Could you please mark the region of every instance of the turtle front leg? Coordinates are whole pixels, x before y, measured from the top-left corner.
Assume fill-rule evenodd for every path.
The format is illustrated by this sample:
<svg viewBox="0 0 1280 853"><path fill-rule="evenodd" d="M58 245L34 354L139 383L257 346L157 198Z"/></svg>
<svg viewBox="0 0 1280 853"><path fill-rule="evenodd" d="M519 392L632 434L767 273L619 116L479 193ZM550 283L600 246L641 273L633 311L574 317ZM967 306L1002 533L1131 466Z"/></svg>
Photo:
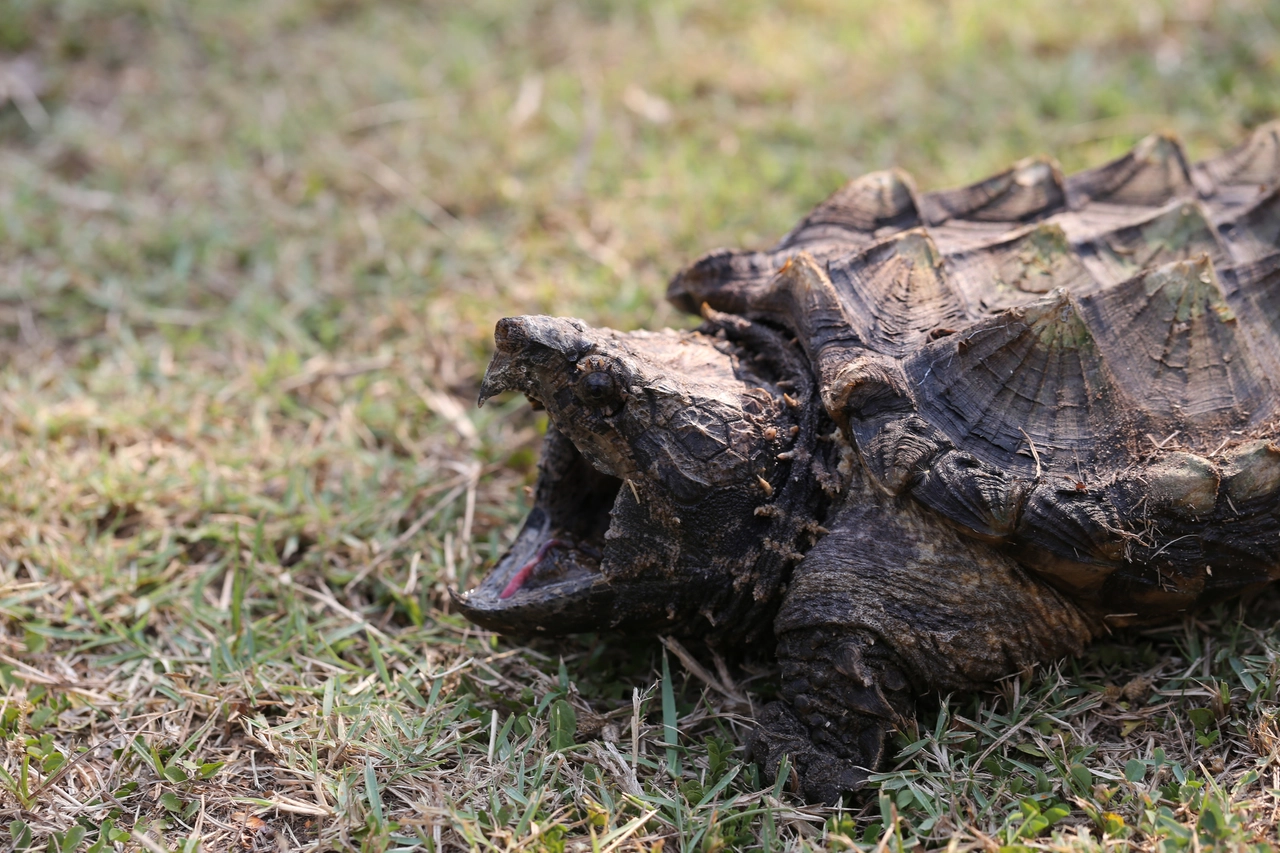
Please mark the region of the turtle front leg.
<svg viewBox="0 0 1280 853"><path fill-rule="evenodd" d="M884 759L886 738L914 714L915 699L928 693L973 689L1040 662L1078 653L1096 632L1096 621L993 547L964 536L909 499L891 498L869 488L856 488L824 537L798 566L775 624L782 677L781 698L764 709L751 743L752 753L772 781L784 753L789 756L806 799L833 803L842 793L859 790Z"/></svg>
<svg viewBox="0 0 1280 853"><path fill-rule="evenodd" d="M914 696L905 673L889 648L867 632L824 626L788 632L780 637L778 650L782 671L781 700L766 705L750 744L752 756L763 766L767 780L772 784L784 753L794 768L804 797L810 801L834 803L842 793L859 790L884 758L886 738L914 714Z"/></svg>

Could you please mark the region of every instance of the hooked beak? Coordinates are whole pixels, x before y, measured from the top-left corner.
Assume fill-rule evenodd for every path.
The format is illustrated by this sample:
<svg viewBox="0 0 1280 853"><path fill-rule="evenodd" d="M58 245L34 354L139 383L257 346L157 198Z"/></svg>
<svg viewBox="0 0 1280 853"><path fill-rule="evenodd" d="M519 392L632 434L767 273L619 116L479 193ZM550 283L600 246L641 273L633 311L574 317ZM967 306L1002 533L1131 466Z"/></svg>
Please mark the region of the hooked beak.
<svg viewBox="0 0 1280 853"><path fill-rule="evenodd" d="M486 371L479 393L478 405L482 407L488 399L505 391L513 390L536 396L535 381L531 372L538 366L555 369L566 360L573 363L590 350L591 345L584 337L585 327L580 321L539 315L499 319L495 329L495 353Z"/></svg>

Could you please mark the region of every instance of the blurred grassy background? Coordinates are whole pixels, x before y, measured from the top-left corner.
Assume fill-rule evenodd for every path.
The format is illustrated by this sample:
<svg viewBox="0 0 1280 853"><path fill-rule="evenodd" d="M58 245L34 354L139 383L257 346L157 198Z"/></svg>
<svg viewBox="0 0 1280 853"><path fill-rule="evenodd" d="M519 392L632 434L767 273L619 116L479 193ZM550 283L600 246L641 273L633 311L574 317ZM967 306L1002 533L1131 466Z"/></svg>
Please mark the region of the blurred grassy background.
<svg viewBox="0 0 1280 853"><path fill-rule="evenodd" d="M1028 770L999 734L1029 712L1025 696L987 696L970 712L1013 715L974 742L1006 762L945 783L920 756L853 825L752 793L750 769L720 753L742 733L738 716L697 698L697 680L677 694L688 778L668 779L660 762L639 765L644 797L635 797L591 744L556 753L551 708L563 700L583 718L630 707L630 688L658 685L659 646L588 640L528 649L494 644L447 614L446 585L474 579L511 534L533 474L539 425L521 403L471 408L496 318L545 311L627 329L686 323L660 299L668 276L710 247L768 244L850 175L899 164L927 188L970 182L1030 153L1050 152L1070 170L1109 159L1152 130L1179 132L1194 157L1219 150L1280 111L1280 4L1245 2L737 2L358 2L354 0L4 0L0 12L0 599L6 709L5 811L40 844L81 827L92 842L106 817L153 843L282 844L313 848L495 843L546 849L593 831L621 843L830 845L895 828L910 837L1066 845L1071 832L1128 836L1140 847L1188 843L1204 822L1206 784L1228 791L1216 841L1244 844L1274 830L1276 638L1235 623L1102 647L1071 678L1030 681L1039 730L1078 714L1073 750ZM1151 706L1113 725L1098 713L1107 685L1151 678ZM1174 694L1240 729L1197 748L1168 704ZM557 773L534 806L494 752ZM1158 748L1203 771L1192 794L1161 792L1173 772L1153 757ZM644 692L643 741L660 742L658 692ZM969 729L942 714L930 755ZM1066 809L1055 830L1033 822L1025 804ZM1132 760L1151 771L1148 790L1127 779ZM704 802L714 775L737 774Z"/></svg>

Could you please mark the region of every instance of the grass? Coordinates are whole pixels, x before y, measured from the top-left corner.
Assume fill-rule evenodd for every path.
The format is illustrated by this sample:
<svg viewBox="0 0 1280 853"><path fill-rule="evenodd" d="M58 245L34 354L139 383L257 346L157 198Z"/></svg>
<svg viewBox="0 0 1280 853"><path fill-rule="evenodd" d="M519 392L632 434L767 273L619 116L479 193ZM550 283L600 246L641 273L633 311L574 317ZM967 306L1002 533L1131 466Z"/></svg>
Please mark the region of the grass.
<svg viewBox="0 0 1280 853"><path fill-rule="evenodd" d="M717 662L701 648L601 635L525 646L478 632L450 612L447 587L472 583L515 531L533 476L540 424L521 402L471 407L496 317L544 311L628 329L687 323L660 300L666 277L708 247L767 244L847 176L897 163L928 188L973 180L1031 152L1050 151L1070 169L1105 160L1152 130L1177 130L1195 154L1209 154L1280 111L1280 9L1246 2L868 3L555 2L361 3L350 0L9 0L0 14L0 600L0 844L31 850L646 850L984 848L1185 850L1265 848L1280 828L1280 600L1272 593L1244 611L1233 604L1157 631L1123 633L1084 656L927 711L865 803L843 811L800 806L781 788L764 788L737 746L775 675L763 664Z"/></svg>

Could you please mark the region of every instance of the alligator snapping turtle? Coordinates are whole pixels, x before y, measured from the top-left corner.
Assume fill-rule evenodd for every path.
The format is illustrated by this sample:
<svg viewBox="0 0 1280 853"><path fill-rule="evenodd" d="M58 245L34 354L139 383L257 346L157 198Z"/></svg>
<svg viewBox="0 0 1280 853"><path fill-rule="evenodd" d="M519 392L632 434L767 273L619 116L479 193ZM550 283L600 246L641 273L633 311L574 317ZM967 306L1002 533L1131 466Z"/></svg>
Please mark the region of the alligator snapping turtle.
<svg viewBox="0 0 1280 853"><path fill-rule="evenodd" d="M542 315L501 319L479 401L516 389L550 414L533 507L512 547L477 589L458 597L463 612L477 624L500 631L561 633L608 628L705 635L718 644L776 637L782 699L764 708L749 746L769 776L789 754L806 798L827 801L859 788L884 757L885 739L926 692L971 689L1036 663L1074 653L1111 627L1157 620L1280 578L1280 188L1280 122L1222 156L1191 165L1175 138L1152 135L1115 162L1065 177L1050 159L1029 159L970 187L920 194L900 171L869 174L836 191L769 252L711 252L673 278L667 298L705 319L699 330L621 333Z"/></svg>

